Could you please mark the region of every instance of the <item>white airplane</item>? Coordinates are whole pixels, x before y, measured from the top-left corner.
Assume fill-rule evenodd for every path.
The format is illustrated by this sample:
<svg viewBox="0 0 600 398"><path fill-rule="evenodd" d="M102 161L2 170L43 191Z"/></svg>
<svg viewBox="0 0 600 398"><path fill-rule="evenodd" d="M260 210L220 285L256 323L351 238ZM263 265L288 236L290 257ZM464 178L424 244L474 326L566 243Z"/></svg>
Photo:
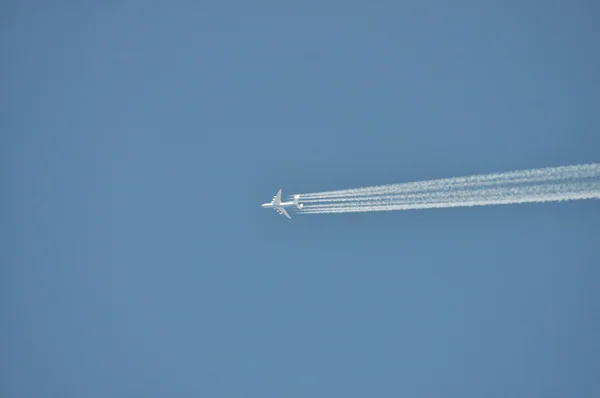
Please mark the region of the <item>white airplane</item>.
<svg viewBox="0 0 600 398"><path fill-rule="evenodd" d="M271 202L262 204L261 207L266 208L272 208L280 214L284 215L288 218L291 218L285 209L286 207L290 207L294 206L299 209L303 209L303 204L298 204L299 196L301 195L295 195L293 201L289 202L281 202L281 196L282 190L280 189Z"/></svg>

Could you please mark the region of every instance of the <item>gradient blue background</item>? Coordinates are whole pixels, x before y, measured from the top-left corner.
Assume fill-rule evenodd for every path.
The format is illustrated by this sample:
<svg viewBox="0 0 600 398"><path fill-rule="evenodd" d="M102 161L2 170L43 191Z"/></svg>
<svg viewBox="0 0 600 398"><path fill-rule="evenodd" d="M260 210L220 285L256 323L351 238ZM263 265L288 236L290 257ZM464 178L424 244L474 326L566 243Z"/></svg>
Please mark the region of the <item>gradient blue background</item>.
<svg viewBox="0 0 600 398"><path fill-rule="evenodd" d="M287 194L600 161L600 90L600 7L593 1L514 1L498 2L410 2L358 7L344 2L234 5L214 2L144 2L6 1L0 14L1 87L0 142L2 190L0 302L0 395L4 397L394 397L600 397L600 202L593 201L399 212L283 217L259 207L281 188Z"/></svg>

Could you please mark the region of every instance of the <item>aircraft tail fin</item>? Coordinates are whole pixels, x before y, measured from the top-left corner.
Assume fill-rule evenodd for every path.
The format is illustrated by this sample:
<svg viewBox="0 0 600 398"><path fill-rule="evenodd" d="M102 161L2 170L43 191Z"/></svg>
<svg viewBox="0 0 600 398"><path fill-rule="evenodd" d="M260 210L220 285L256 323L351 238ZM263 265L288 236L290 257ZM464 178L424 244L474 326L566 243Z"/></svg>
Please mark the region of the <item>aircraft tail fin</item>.
<svg viewBox="0 0 600 398"><path fill-rule="evenodd" d="M299 204L299 199L300 195L294 195L294 198L293 203L298 209L302 209L303 208L303 204Z"/></svg>

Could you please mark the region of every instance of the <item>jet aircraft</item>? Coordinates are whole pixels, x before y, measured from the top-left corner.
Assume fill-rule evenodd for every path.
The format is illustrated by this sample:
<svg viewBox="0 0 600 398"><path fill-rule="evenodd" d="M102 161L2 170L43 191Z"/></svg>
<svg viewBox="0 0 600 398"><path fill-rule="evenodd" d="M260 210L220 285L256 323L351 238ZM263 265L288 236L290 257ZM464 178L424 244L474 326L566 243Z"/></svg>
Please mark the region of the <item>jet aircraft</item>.
<svg viewBox="0 0 600 398"><path fill-rule="evenodd" d="M271 202L262 204L261 207L266 208L272 208L280 214L285 215L287 218L291 218L285 209L286 207L290 207L294 206L299 209L303 209L303 204L299 204L299 195L295 195L293 201L289 202L281 202L281 196L282 190L280 189Z"/></svg>

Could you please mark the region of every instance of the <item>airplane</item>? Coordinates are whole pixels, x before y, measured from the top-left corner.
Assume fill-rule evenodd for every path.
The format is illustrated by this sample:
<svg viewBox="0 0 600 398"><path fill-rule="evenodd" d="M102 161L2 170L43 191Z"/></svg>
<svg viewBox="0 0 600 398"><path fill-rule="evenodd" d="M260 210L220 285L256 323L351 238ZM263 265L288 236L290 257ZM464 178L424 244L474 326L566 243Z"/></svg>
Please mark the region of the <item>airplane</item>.
<svg viewBox="0 0 600 398"><path fill-rule="evenodd" d="M284 208L289 207L295 206L299 209L303 209L303 204L298 203L300 195L295 195L292 202L281 202L281 196L282 190L280 189L271 202L262 204L261 207L266 208L272 208L280 214L284 215L288 218L292 219Z"/></svg>

